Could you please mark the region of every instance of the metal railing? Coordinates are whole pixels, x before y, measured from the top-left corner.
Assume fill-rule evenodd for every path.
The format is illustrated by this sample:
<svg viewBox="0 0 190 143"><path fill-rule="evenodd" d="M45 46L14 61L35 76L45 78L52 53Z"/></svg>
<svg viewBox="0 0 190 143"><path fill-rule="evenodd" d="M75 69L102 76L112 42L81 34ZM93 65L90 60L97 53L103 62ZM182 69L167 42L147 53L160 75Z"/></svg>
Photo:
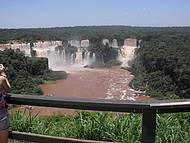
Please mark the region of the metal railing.
<svg viewBox="0 0 190 143"><path fill-rule="evenodd" d="M42 96L24 95L20 95L12 94L8 101L10 104L27 105L41 106L50 107L64 108L75 109L88 110L105 111L120 112L141 113L143 114L142 119L142 143L155 143L156 125L156 114L159 113L167 113L186 112L190 112L190 99L168 100L164 100L142 101L119 101L105 100L75 99L61 98L53 96Z"/></svg>

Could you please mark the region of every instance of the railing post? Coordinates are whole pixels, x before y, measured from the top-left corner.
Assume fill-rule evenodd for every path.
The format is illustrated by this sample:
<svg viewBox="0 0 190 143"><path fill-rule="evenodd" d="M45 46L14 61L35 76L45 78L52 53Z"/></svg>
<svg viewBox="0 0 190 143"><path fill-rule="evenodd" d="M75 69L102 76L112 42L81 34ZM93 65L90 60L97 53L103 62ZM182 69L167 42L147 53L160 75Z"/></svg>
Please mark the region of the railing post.
<svg viewBox="0 0 190 143"><path fill-rule="evenodd" d="M143 111L142 129L142 143L155 143L155 139L156 125L156 110L150 110L152 109Z"/></svg>

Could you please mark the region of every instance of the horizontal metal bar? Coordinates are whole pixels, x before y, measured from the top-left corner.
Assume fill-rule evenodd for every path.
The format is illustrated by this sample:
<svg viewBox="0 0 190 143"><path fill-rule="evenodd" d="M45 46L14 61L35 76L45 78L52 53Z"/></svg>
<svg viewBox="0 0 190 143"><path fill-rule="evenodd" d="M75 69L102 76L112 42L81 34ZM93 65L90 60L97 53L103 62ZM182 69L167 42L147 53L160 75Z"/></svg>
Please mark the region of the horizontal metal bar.
<svg viewBox="0 0 190 143"><path fill-rule="evenodd" d="M170 100L162 100L142 101L126 101L128 100L123 101L119 100L120 101L110 100L102 100L80 99L66 98L62 98L54 96L45 96L29 95L25 95L11 94L10 98L9 98L8 102L12 104L28 105L41 106L49 107L66 108L73 109L92 110L103 111L124 112L128 112L141 113L146 110L153 109L157 111L157 113L162 113L167 112L165 113L174 112L190 112L190 99Z"/></svg>
<svg viewBox="0 0 190 143"><path fill-rule="evenodd" d="M186 112L190 112L190 107L184 108L186 107L182 108L174 108L166 109L168 108L164 109L159 109L158 108L157 113L173 113Z"/></svg>
<svg viewBox="0 0 190 143"><path fill-rule="evenodd" d="M9 100L10 105L11 104L29 105L40 106L50 107L65 108L74 109L91 110L104 111L123 112L130 112L141 113L143 109L149 108L149 105L145 102L146 103L141 102L125 101L121 101L101 100L95 100L79 99L75 99L63 98L52 96L44 96L24 95L18 95L12 94Z"/></svg>
<svg viewBox="0 0 190 143"><path fill-rule="evenodd" d="M67 143L65 142L72 143L110 143L112 142L97 141L89 140L75 139L73 138L59 137L44 135L37 134L31 133L27 133L23 132L11 131L13 132L9 132L9 138L23 141L35 142L40 143Z"/></svg>

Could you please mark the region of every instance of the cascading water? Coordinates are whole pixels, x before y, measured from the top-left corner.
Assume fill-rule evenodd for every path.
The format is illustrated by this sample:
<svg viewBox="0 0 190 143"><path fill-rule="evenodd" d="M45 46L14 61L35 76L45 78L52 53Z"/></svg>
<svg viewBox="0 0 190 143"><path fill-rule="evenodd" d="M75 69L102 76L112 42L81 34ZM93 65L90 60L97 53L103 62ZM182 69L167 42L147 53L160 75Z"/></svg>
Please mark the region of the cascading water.
<svg viewBox="0 0 190 143"><path fill-rule="evenodd" d="M113 49L114 48L118 48L118 44L117 39L113 39L112 44Z"/></svg>
<svg viewBox="0 0 190 143"><path fill-rule="evenodd" d="M90 46L90 42L87 38L86 40L80 40L82 41L76 40L72 40L68 41L71 47L63 47L62 45L62 41L43 41L45 42L40 41L32 44L35 45L31 48L36 52L36 56L39 57L47 57L49 62L49 68L53 69L54 70L65 70L65 66L71 65L74 66L78 65L78 67L84 67L85 65L89 65L94 64L99 61L96 61L96 54L89 51L88 50L89 44ZM118 44L117 39L113 39L111 43L108 39L102 39L103 45L108 45L118 50L118 59L123 63L122 66L126 67L130 67L130 62L134 59L135 55L135 50L137 47L137 39L133 39L129 38L124 40L124 44L122 47L118 46ZM17 43L15 44L4 44L3 46L5 47L14 49L19 48L22 52L23 50L28 57L30 54L30 44L28 43ZM74 46L74 49L70 49L73 48Z"/></svg>
<svg viewBox="0 0 190 143"><path fill-rule="evenodd" d="M69 40L68 43L72 46L79 48L80 46L80 41L78 40Z"/></svg>
<svg viewBox="0 0 190 143"><path fill-rule="evenodd" d="M85 65L93 63L90 61L95 61L95 55L92 57L90 57L90 53L87 49L89 45L89 40L82 40L80 45L80 41L76 40L71 40L67 42L71 45L67 47L63 47L62 44L63 43L58 43L52 42L54 43L43 42L35 43L33 48L32 46L32 49L36 52L36 56L39 57L47 57L49 62L49 68L55 70L67 70L67 68L73 69L72 68L79 70L75 68L80 68L85 66Z"/></svg>
<svg viewBox="0 0 190 143"><path fill-rule="evenodd" d="M130 67L131 65L131 63L135 57L135 50L137 47L137 39L133 39L130 38L126 39L125 38L124 44L125 45L121 47L119 57L118 57L121 62L122 60L122 67Z"/></svg>
<svg viewBox="0 0 190 143"><path fill-rule="evenodd" d="M110 47L110 43L108 39L103 39L102 41L103 45L104 45L108 44Z"/></svg>
<svg viewBox="0 0 190 143"><path fill-rule="evenodd" d="M84 40L81 40L81 47L85 48L89 47L89 43L90 43L88 39Z"/></svg>

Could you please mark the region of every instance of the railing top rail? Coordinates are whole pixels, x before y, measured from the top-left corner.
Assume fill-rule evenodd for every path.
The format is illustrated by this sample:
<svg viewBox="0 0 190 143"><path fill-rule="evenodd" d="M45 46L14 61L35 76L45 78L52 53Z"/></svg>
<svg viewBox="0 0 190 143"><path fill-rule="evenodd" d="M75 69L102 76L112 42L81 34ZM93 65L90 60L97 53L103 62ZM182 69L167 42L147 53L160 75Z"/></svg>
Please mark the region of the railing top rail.
<svg viewBox="0 0 190 143"><path fill-rule="evenodd" d="M161 100L141 101L126 101L128 100L123 101L119 100L120 101L110 100L104 100L80 99L62 98L54 96L41 96L27 95L11 94L11 96L9 100L9 103L14 104L28 105L41 106L51 107L66 108L74 109L91 110L103 111L124 112L134 112L141 113L146 110L155 110L158 112L162 113L173 112L177 112L190 111L190 99L186 99L168 100Z"/></svg>

